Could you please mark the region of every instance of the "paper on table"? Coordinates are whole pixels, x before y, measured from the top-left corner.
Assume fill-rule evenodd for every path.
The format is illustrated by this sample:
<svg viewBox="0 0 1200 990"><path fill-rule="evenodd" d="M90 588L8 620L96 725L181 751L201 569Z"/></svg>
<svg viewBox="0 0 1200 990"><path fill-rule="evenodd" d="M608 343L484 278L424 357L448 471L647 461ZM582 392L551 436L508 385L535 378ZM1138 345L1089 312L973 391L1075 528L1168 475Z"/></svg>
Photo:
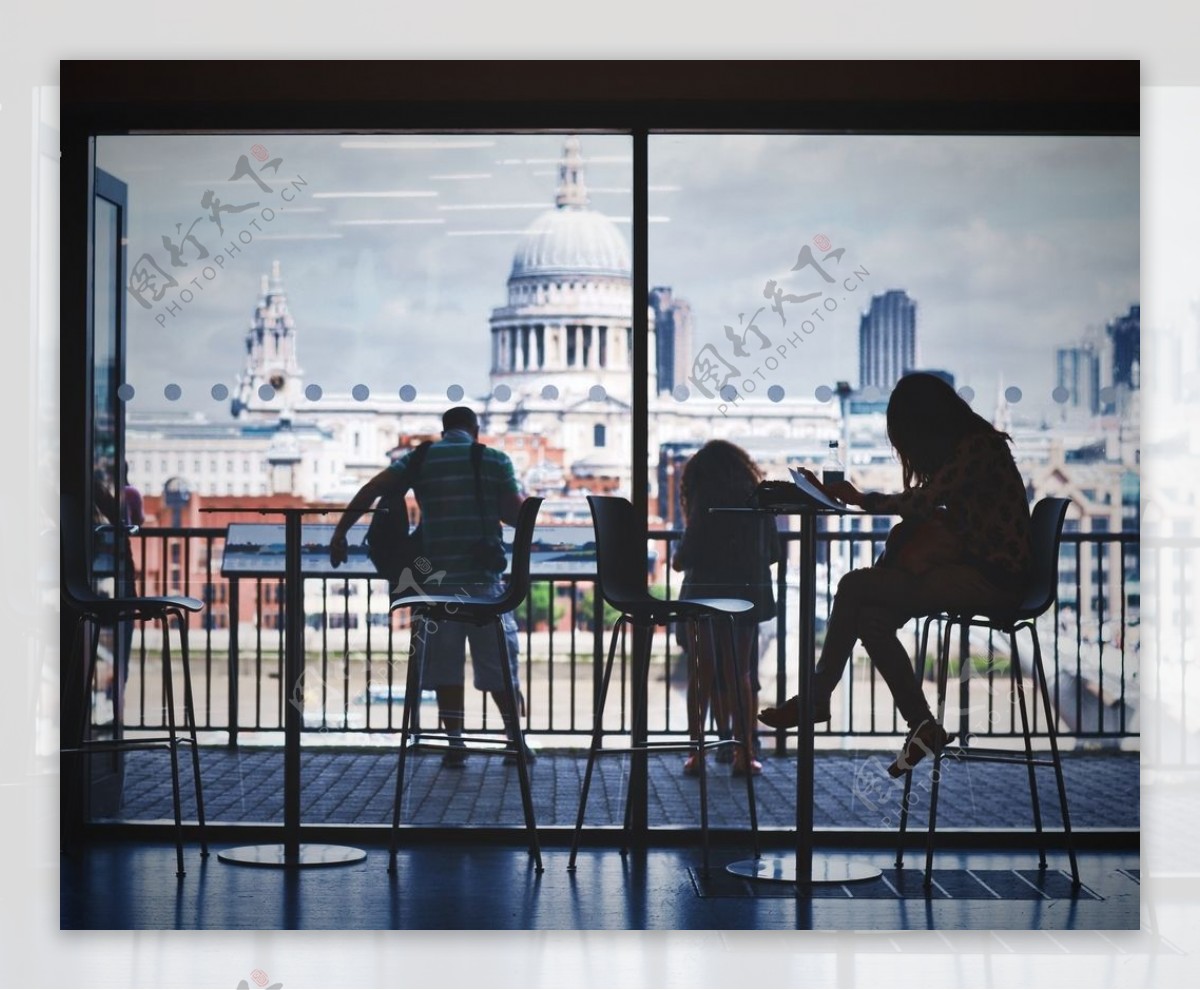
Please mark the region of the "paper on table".
<svg viewBox="0 0 1200 990"><path fill-rule="evenodd" d="M808 498L826 508L839 512L852 511L844 502L833 498L811 483L799 469L792 467L790 471L793 481L799 490Z"/></svg>

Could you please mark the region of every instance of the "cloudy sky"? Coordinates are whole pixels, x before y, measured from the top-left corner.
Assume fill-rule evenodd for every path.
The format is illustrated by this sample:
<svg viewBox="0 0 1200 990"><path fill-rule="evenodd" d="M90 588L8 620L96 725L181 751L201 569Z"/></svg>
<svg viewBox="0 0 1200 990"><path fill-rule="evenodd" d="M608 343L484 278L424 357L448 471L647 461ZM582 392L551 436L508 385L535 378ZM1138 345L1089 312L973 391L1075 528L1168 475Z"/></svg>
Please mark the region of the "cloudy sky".
<svg viewBox="0 0 1200 990"><path fill-rule="evenodd" d="M857 378L857 316L872 294L902 287L917 301L919 364L953 370L960 384L974 387L984 412L1000 384L1022 388L1027 415L1049 409L1054 347L1080 341L1139 300L1139 150L1136 138L659 135L650 140L650 283L670 285L693 305L698 347L712 341L731 359L722 328L765 307L755 323L781 341L785 327L762 292L769 279L787 294L825 293L802 306L784 303L790 333L816 304L825 303L825 319L805 341L802 361L790 360L772 380L790 395L811 395L819 385ZM214 383L233 387L262 275L281 262L306 380L341 393L359 384L392 396L403 383L440 394L453 383L476 395L487 392L489 314L505 301L505 282L520 233L553 202L562 134L448 136L125 136L100 139L97 163L129 185L129 265L146 254L181 283L148 310L129 299L128 381L135 389L134 409L169 408L225 413L208 395ZM592 207L610 216L628 237L630 208L630 139L618 135L581 136ZM830 288L812 268L791 271L800 250L821 235L845 252L827 267L840 284ZM218 211L224 234L212 223L208 189L224 208L260 204L240 212ZM840 272L869 271L854 295L842 290ZM173 267L163 236L182 246L183 268ZM173 316L165 310L183 287L194 293ZM253 173L232 178L243 155ZM163 396L169 383L182 389L173 403Z"/></svg>

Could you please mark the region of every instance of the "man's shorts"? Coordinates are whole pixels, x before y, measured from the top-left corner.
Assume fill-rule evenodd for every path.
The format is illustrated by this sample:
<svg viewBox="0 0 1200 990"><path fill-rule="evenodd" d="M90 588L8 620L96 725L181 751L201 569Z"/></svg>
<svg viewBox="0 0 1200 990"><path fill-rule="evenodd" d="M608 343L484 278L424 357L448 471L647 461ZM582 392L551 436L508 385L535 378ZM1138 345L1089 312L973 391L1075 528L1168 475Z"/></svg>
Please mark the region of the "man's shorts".
<svg viewBox="0 0 1200 990"><path fill-rule="evenodd" d="M418 618L414 627L414 642L419 660L423 651L422 687L429 689L445 686L455 686L464 684L465 646L470 642L475 689L502 693L504 686L502 662L494 624L476 625L472 623L440 620L427 623ZM517 623L513 613L503 613L501 618L514 684L519 688L519 643ZM503 582L493 585L468 587L462 590L467 594L480 597L500 597L504 592Z"/></svg>

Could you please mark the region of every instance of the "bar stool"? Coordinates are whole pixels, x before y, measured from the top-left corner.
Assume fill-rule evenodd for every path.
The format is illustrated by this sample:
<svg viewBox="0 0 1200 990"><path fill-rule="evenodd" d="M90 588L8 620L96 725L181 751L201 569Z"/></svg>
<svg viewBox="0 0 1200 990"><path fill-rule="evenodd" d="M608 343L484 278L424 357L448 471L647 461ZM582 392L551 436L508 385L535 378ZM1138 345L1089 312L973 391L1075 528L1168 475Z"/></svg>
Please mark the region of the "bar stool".
<svg viewBox="0 0 1200 990"><path fill-rule="evenodd" d="M515 758L530 849L538 874L543 870L532 799L527 751L518 722L518 698L501 617L519 607L528 594L530 583L530 549L537 515L543 499L529 496L523 501L515 527L510 570L504 595L498 599L444 595L408 595L392 600L391 611L403 608L411 609L415 629L417 617L436 622L465 622L476 625L493 625L502 657L505 697L513 719L512 745L476 750L483 755L511 756ZM389 855L389 873L395 872L402 797L408 752L421 691L421 670L424 652L422 647L419 661L411 651L407 675ZM447 733L422 731L420 745L424 746L426 740L449 741ZM492 736L457 736L455 741L496 743Z"/></svg>
<svg viewBox="0 0 1200 990"><path fill-rule="evenodd" d="M105 597L92 590L86 552L84 517L80 500L65 494L60 499L60 533L61 593L65 606L78 614L70 655L70 672L62 684L62 710L65 718L72 700L70 695L79 673L78 655L84 666L78 740L60 751L65 754L144 749L167 749L170 753L178 877L185 877L183 850L178 745L190 744L202 857L208 857L202 789L188 649L187 614L201 611L205 603L187 596L147 596ZM107 625L117 629L122 622L156 618L162 625L162 673L167 735L93 741L86 737L100 628ZM181 644L180 654L184 683L184 730L176 725L170 641L170 619L178 622ZM81 648L83 625L92 623L91 647L84 655Z"/></svg>
<svg viewBox="0 0 1200 990"><path fill-rule="evenodd" d="M1068 802L1057 739L1056 716L1052 709L1035 621L1056 602L1058 583L1058 561L1062 530L1069 499L1046 497L1037 502L1030 517L1033 555L1031 584L1024 600L1013 614L1001 616L975 616L945 612L926 617L923 625L916 671L918 683L922 681L929 628L933 621L943 624L936 663L938 723L944 724L951 632L956 625L965 631L973 627L985 628L1008 634L1010 641L1011 669L1019 707L1025 751L1021 756L1008 751L962 746L954 750L955 759L1022 764L1027 768L1035 828L1040 841L1043 837L1042 820L1036 777L1036 767L1052 766L1054 770L1074 888L1081 884L1071 830ZM1023 676L1018 649L1017 632L1028 629L1033 643L1033 681L1043 705L1052 758L1034 758ZM931 887L934 839L944 750L934 751L926 847L925 886ZM913 772L911 768L905 775L905 786L901 806L896 869L903 867L903 840L906 831ZM1039 846L1039 870L1047 869L1045 842ZM966 726L960 730L966 742Z"/></svg>
<svg viewBox="0 0 1200 990"><path fill-rule="evenodd" d="M701 824L704 873L709 871L709 842L706 767L705 753L711 748L744 743L739 739L705 742L703 719L698 720L698 738L685 743L645 740L645 700L654 628L675 621L686 621L690 633L689 664L692 678L699 675L698 622L703 620L723 630L723 646L736 661L734 615L751 610L754 603L740 599L659 599L650 595L646 586L645 542L639 539L632 504L623 497L588 496L596 533L597 587L604 602L621 613L614 627L595 712L593 733L582 788L568 870L574 871L595 761L598 756L657 752L683 751L698 755ZM633 626L635 650L644 642L640 658L641 682L631 687L642 699L634 702L633 744L628 748L603 749L603 717L617 646L623 626ZM753 774L746 772L746 786L755 859L760 856ZM739 671L733 671L737 712L744 712ZM627 794L623 836L627 838L630 829L631 805ZM745 740L747 758L752 754L749 740ZM743 736L751 728L743 725ZM717 664L718 677L723 665Z"/></svg>

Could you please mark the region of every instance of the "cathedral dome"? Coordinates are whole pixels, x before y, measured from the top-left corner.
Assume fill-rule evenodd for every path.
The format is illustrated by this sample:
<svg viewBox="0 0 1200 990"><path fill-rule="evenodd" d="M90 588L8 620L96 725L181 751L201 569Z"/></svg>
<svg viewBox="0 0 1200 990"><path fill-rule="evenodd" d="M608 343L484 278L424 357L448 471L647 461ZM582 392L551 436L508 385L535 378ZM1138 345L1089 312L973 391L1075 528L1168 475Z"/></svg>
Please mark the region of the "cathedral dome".
<svg viewBox="0 0 1200 990"><path fill-rule="evenodd" d="M555 207L537 218L522 237L514 253L510 279L549 277L572 275L597 275L629 278L631 274L630 252L624 238L609 218L589 208L578 138L572 136L567 139L559 169L559 184Z"/></svg>
<svg viewBox="0 0 1200 990"><path fill-rule="evenodd" d="M537 218L523 236L514 253L510 278L570 275L601 275L630 278L631 268L630 253L624 239L613 222L601 214L588 209L560 207L548 211Z"/></svg>

